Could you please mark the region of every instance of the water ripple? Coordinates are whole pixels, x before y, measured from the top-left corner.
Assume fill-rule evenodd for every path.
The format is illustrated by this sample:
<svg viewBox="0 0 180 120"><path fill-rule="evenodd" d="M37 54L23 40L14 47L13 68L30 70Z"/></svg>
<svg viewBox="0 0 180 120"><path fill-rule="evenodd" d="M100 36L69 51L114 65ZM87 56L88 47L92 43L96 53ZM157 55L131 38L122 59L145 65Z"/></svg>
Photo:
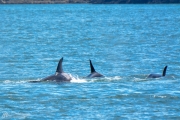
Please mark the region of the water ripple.
<svg viewBox="0 0 180 120"><path fill-rule="evenodd" d="M0 119L180 119L179 98L179 93L180 87L179 81L180 57L178 54L180 50L179 46L180 42L179 38L180 34L179 28L180 24L180 20L179 13L180 9L179 5L87 5L76 4L74 5L60 5L0 5L0 51L0 89L1 93L0 100ZM39 80L55 72L60 57L64 57L63 66L64 71L70 74L73 78L70 83L44 82L36 83L30 83L29 81ZM91 59L96 70L106 77L89 79L85 78L90 72L89 59ZM152 73L157 73L161 74L164 65L168 65L167 73L166 77L155 79L148 79L147 76Z"/></svg>

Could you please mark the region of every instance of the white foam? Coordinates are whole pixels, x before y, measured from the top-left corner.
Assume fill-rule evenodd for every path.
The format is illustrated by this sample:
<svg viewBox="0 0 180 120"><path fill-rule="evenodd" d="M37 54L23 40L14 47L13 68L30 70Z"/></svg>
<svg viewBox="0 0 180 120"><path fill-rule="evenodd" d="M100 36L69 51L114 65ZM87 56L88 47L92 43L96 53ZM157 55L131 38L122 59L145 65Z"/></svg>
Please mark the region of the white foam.
<svg viewBox="0 0 180 120"><path fill-rule="evenodd" d="M123 79L119 76L115 76L113 77L106 77L103 79L110 81L114 81Z"/></svg>
<svg viewBox="0 0 180 120"><path fill-rule="evenodd" d="M72 78L71 82L74 83L86 83L88 81L86 79L80 78L76 75L77 76L72 76L70 73L70 75Z"/></svg>
<svg viewBox="0 0 180 120"><path fill-rule="evenodd" d="M5 81L2 82L6 84L8 84L13 82L9 80L5 80Z"/></svg>

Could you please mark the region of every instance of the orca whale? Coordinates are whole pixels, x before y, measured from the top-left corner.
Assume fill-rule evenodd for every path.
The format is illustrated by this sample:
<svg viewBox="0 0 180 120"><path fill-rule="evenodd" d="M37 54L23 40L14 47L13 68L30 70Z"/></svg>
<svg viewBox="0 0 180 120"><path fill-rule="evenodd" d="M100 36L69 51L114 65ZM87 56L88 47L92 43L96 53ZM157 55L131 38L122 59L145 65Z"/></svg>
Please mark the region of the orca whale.
<svg viewBox="0 0 180 120"><path fill-rule="evenodd" d="M164 77L166 75L166 71L168 66L165 66L163 70L163 73L161 74L151 74L147 77L150 78L155 78Z"/></svg>
<svg viewBox="0 0 180 120"><path fill-rule="evenodd" d="M64 72L62 67L63 57L59 60L59 61L55 74L49 76L44 78L39 81L29 81L32 82L39 82L48 81L63 82L70 82L72 79L72 77L68 74Z"/></svg>
<svg viewBox="0 0 180 120"><path fill-rule="evenodd" d="M88 78L99 77L103 77L103 75L97 72L96 71L93 66L91 60L88 61L90 61L90 65L91 73L87 76Z"/></svg>

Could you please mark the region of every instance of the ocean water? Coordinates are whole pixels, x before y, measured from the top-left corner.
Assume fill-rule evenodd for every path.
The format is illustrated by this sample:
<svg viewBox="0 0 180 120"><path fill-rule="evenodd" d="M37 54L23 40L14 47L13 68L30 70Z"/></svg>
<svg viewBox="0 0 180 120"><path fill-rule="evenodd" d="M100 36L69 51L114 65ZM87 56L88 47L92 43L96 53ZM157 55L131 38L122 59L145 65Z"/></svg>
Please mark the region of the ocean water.
<svg viewBox="0 0 180 120"><path fill-rule="evenodd" d="M152 120L156 119L165 120L180 120L180 114L180 44L180 4L164 5L100 5L82 4L42 5L0 5L0 101L0 119L29 119L33 120L42 119L68 119L72 120L91 119L113 120L126 119L145 119ZM64 71L72 75L74 79L69 83L57 83L53 82L35 83L28 83L32 80L39 80L49 75L54 74L60 57L64 57L63 66ZM94 66L97 71L106 77L100 78L89 79L83 78L90 73L89 60L90 58ZM151 73L157 73L161 74L165 65L168 65L166 77L153 79L146 78Z"/></svg>

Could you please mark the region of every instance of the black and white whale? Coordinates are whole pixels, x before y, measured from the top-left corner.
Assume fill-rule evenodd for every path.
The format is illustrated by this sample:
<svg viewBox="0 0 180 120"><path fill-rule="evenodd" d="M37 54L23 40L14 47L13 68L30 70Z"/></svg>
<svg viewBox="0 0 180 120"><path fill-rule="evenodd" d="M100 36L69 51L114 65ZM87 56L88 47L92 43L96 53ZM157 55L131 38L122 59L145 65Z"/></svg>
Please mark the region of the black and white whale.
<svg viewBox="0 0 180 120"><path fill-rule="evenodd" d="M38 82L48 81L63 82L69 82L73 79L72 78L69 74L64 72L62 67L63 57L59 60L59 61L55 74L49 76L44 78L39 81L29 81L33 83Z"/></svg>
<svg viewBox="0 0 180 120"><path fill-rule="evenodd" d="M63 57L59 60L59 61L55 74L52 75L42 79L41 81L49 81L64 82L70 82L72 79L72 77L68 74L64 72L62 67Z"/></svg>
<svg viewBox="0 0 180 120"><path fill-rule="evenodd" d="M151 74L146 78L155 78L164 77L166 74L167 66L165 66L163 70L163 73L161 74Z"/></svg>
<svg viewBox="0 0 180 120"><path fill-rule="evenodd" d="M103 77L103 75L97 72L96 71L93 66L91 60L88 61L90 61L90 65L91 73L87 76L88 78L99 77Z"/></svg>

